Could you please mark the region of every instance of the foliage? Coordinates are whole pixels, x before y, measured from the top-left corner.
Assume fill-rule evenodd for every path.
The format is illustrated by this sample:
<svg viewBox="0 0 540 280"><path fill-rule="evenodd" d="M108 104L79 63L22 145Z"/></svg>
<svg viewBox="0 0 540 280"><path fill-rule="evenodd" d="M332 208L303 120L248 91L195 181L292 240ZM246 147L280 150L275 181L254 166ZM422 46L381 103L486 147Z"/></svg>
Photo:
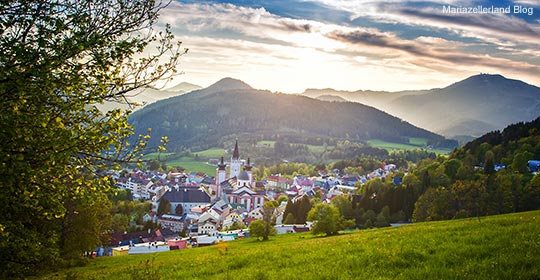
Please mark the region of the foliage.
<svg viewBox="0 0 540 280"><path fill-rule="evenodd" d="M337 234L339 230L345 229L345 222L344 218L340 214L338 208L330 204L318 203L309 211L308 218L309 221L313 221L312 229L312 233L315 234L325 233L328 236Z"/></svg>
<svg viewBox="0 0 540 280"><path fill-rule="evenodd" d="M296 222L296 218L295 220L294 214L289 212L285 217L285 218L283 222L283 224L295 224Z"/></svg>
<svg viewBox="0 0 540 280"><path fill-rule="evenodd" d="M172 213L172 207L171 203L165 198L163 196L160 200L157 211L157 215L160 216L164 214Z"/></svg>
<svg viewBox="0 0 540 280"><path fill-rule="evenodd" d="M274 227L276 218L274 213L276 206L272 201L266 201L263 206L263 218L260 220L253 221L249 226L248 230L250 235L256 237L262 237L263 242L269 240L269 236L273 236L278 233Z"/></svg>
<svg viewBox="0 0 540 280"><path fill-rule="evenodd" d="M257 238L261 237L264 237L264 233L265 229L264 222L261 220L256 220L251 222L248 228L248 231L251 237L252 236Z"/></svg>
<svg viewBox="0 0 540 280"><path fill-rule="evenodd" d="M109 178L95 176L96 171L111 167L111 162L128 161L139 155L141 149L147 145L145 140L128 147L125 138L133 134L133 130L127 123L126 113L116 110L103 113L96 108L100 103L112 101L123 102L125 94L173 74L181 54L169 31L158 33L150 28L155 22L162 5L154 1L70 1L58 0L48 1L37 0L33 1L3 1L0 7L0 54L0 140L2 144L0 148L0 205L3 218L0 224L0 269L2 278L20 276L55 264L62 252L65 257L82 248L62 238L62 232L71 232L70 224L78 228L83 215L93 215L91 208L101 207L105 204L90 201L96 194L108 190ZM90 235L87 240L98 240L94 234L101 234L101 226L95 231L80 231L80 235ZM139 55L151 44L157 47L153 55L146 57ZM168 60L161 59L166 54Z"/></svg>
<svg viewBox="0 0 540 280"><path fill-rule="evenodd" d="M226 231L234 230L245 229L246 227L246 225L241 221L234 221L231 225L224 229Z"/></svg>
<svg viewBox="0 0 540 280"><path fill-rule="evenodd" d="M294 201L291 200L287 201L287 204L284 213L284 217L286 217L290 215L291 213L294 218L295 223L300 224L304 224L306 221L309 212L312 206L310 200L308 196L304 196Z"/></svg>

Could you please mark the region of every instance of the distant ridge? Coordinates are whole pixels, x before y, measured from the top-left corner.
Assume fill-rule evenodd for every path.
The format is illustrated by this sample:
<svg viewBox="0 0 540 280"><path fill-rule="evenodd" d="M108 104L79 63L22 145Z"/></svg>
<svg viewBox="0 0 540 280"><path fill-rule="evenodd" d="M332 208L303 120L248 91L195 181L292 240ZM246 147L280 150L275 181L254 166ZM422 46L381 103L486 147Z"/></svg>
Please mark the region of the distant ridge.
<svg viewBox="0 0 540 280"><path fill-rule="evenodd" d="M222 92L232 90L249 90L253 88L241 80L240 80L228 77L222 79L208 87L203 90L206 92Z"/></svg>
<svg viewBox="0 0 540 280"><path fill-rule="evenodd" d="M381 91L339 91L331 89L308 89L302 94L308 96L330 95L340 97L349 101L356 102L371 106L403 119L415 125L449 137L477 137L495 129L501 129L512 123L535 119L540 111L540 88L518 80L510 79L498 74L478 74L440 89L413 91L387 92Z"/></svg>
<svg viewBox="0 0 540 280"><path fill-rule="evenodd" d="M456 144L441 136L417 127L372 107L352 102L328 102L297 95L284 94L254 89L242 81L230 78L225 78L208 87L151 104L131 115L130 122L135 126L135 134L145 133L148 127L152 128L152 141L158 141L161 136L169 136L169 147L172 151L187 148L205 149L220 146L223 142L243 135L244 141L267 138L294 139L300 143L308 140L333 138L360 141L375 139L407 143L410 137L426 138L430 145L452 147Z"/></svg>
<svg viewBox="0 0 540 280"><path fill-rule="evenodd" d="M522 121L529 121L535 119L540 111L540 88L531 85L518 80L508 79L500 75L481 74L473 76L442 89L424 95L400 97L388 105L388 112L417 125L447 136L462 135L480 136L494 129L501 129L510 124Z"/></svg>
<svg viewBox="0 0 540 280"><path fill-rule="evenodd" d="M184 93L203 88L201 86L185 82L183 82L169 88L164 89L166 90L164 91L173 92L180 92Z"/></svg>

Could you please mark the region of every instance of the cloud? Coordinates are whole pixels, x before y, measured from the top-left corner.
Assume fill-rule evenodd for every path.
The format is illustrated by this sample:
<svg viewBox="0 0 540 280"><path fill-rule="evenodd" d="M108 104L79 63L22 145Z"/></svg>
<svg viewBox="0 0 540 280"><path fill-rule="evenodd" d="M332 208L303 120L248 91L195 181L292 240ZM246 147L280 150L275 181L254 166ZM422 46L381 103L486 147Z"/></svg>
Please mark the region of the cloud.
<svg viewBox="0 0 540 280"><path fill-rule="evenodd" d="M415 65L430 67L430 63L423 63L428 59L437 60L450 65L471 67L495 69L500 72L512 70L517 73L524 73L538 75L540 74L540 67L527 62L514 61L509 59L496 57L489 55L470 54L460 49L467 46L463 44L451 44L447 41L439 38L434 38L422 37L415 40L403 40L390 33L378 33L362 29L358 29L349 32L341 31L335 31L328 34L327 37L356 46L382 48L395 50L410 56L401 56L401 59L409 61L416 60Z"/></svg>
<svg viewBox="0 0 540 280"><path fill-rule="evenodd" d="M502 14L480 14L453 14L443 13L442 7L435 9L434 8L414 9L403 5L399 5L385 8L386 11L391 11L395 14L414 19L417 25L424 25L443 29L447 29L459 31L470 31L466 34L473 32L482 35L488 34L493 37L502 38L506 40L522 41L526 40L531 43L540 44L540 28L526 22L519 18ZM412 24L409 20L408 24Z"/></svg>
<svg viewBox="0 0 540 280"><path fill-rule="evenodd" d="M370 0L352 1L337 1L323 0L318 7L337 5L350 8L355 17L363 17L368 27L359 26L357 21L340 22L315 20L320 16L300 17L293 13L288 17L273 14L263 7L244 7L232 4L171 3L163 12L159 21L171 23L174 32L190 50L190 54L184 57L183 69L189 77L196 77L191 81L204 85L226 76L234 76L244 79L255 87L276 89L292 92L302 87L340 87L344 89L417 89L437 86L436 82L454 81L466 74L475 74L479 72L494 72L537 80L540 73L538 48L540 32L537 27L518 18L496 15L442 15L442 3L465 5L462 1L442 1L435 6L426 2L406 1L393 1L395 5ZM391 76L392 82L380 82Z"/></svg>
<svg viewBox="0 0 540 280"><path fill-rule="evenodd" d="M409 0L401 1L378 1L362 0L350 1L328 0L312 0L335 8L354 12L354 17L350 20L357 19L371 22L372 27L378 24L391 24L398 25L404 28L424 27L436 31L452 32L464 38L474 38L478 39L495 37L501 41L526 42L533 44L540 45L540 24L527 22L538 20L540 11L536 8L533 15L514 14L512 10L510 15L506 14L485 14L477 13L449 14L443 12L443 7L448 5L456 7L475 7L480 3L484 3L484 7L490 7L498 2L486 2L455 0L437 1L438 2ZM516 5L520 4L527 8L540 6L540 1L524 0L514 1Z"/></svg>
<svg viewBox="0 0 540 280"><path fill-rule="evenodd" d="M227 31L231 31L250 36L265 38L285 33L296 32L311 33L314 28L311 22L306 20L299 20L279 17L270 13L263 8L254 8L237 6L232 4L186 4L177 2L173 2L167 9L162 12L161 21L170 23L175 28L182 28L192 32L217 31L215 30Z"/></svg>

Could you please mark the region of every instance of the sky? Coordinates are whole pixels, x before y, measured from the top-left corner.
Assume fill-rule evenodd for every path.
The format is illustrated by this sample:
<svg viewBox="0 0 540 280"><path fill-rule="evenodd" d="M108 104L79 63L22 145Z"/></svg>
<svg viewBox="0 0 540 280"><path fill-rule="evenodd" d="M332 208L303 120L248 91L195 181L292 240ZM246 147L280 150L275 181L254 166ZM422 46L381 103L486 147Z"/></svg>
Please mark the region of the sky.
<svg viewBox="0 0 540 280"><path fill-rule="evenodd" d="M240 79L255 88L288 93L299 93L308 88L331 88L341 90L379 90L392 91L440 88L480 73L501 74L508 78L517 79L540 86L540 0L499 1L451 0L432 1L402 0L377 1L371 0L265 0L261 1L245 0L228 1L174 0L169 6L161 11L160 24L169 23L175 36L189 52L183 57L178 69L183 73L170 83L189 82L205 87L225 77Z"/></svg>

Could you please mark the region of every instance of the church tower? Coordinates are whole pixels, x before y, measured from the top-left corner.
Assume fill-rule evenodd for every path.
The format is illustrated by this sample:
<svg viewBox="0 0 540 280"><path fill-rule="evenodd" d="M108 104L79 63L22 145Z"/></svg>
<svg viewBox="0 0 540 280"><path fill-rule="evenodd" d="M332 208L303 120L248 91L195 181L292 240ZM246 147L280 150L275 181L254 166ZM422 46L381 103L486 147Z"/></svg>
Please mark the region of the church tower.
<svg viewBox="0 0 540 280"><path fill-rule="evenodd" d="M224 163L224 159L222 156L221 159L220 163L218 163L216 171L216 197L221 197L222 194L221 183L225 181L226 179L226 164Z"/></svg>
<svg viewBox="0 0 540 280"><path fill-rule="evenodd" d="M250 185L253 186L254 184L252 167L253 167L250 162L250 158L248 156L247 163L244 167L244 172L245 170L249 177L249 179Z"/></svg>
<svg viewBox="0 0 540 280"><path fill-rule="evenodd" d="M230 178L234 177L238 177L241 171L241 161L239 156L238 145L238 140L236 140L234 149L233 154L230 161Z"/></svg>

